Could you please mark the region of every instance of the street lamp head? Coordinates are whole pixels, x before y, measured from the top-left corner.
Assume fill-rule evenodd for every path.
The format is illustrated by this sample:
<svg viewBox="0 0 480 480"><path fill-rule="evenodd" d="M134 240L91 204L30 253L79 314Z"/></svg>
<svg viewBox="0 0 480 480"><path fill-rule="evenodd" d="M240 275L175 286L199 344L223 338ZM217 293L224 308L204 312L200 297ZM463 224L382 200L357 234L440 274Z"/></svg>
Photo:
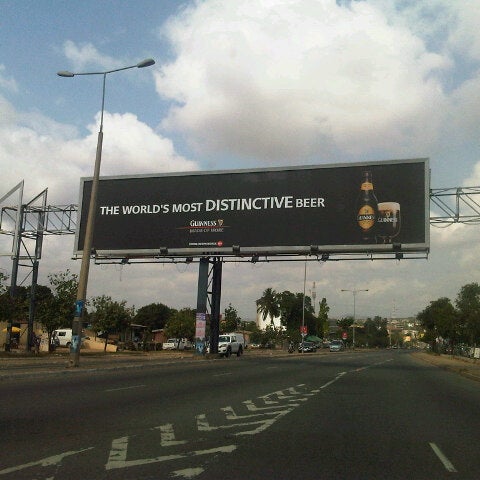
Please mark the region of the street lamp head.
<svg viewBox="0 0 480 480"><path fill-rule="evenodd" d="M151 57L140 62L135 66L138 68L142 68L154 65L155 63L155 62Z"/></svg>
<svg viewBox="0 0 480 480"><path fill-rule="evenodd" d="M63 77L74 77L75 75L75 74L69 71L61 71L57 72L57 75Z"/></svg>

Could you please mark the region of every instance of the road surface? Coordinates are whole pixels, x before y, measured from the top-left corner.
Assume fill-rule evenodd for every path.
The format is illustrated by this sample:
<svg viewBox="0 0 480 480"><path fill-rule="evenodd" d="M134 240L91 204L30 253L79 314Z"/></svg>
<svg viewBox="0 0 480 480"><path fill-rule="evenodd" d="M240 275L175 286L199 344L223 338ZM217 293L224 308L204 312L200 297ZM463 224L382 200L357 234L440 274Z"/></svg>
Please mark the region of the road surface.
<svg viewBox="0 0 480 480"><path fill-rule="evenodd" d="M5 379L1 382L1 434L0 479L123 479L263 479L330 479L334 480L411 479L480 479L480 384L415 359L408 352L389 350L374 352L348 352L259 357L248 356L144 366L140 368L90 371Z"/></svg>

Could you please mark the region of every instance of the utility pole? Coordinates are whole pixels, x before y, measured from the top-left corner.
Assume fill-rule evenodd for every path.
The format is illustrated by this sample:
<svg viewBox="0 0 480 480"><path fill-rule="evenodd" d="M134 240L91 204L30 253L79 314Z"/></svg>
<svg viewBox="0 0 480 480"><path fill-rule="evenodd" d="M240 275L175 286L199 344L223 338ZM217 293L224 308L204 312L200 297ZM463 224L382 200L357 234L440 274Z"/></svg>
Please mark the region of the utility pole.
<svg viewBox="0 0 480 480"><path fill-rule="evenodd" d="M345 289L341 289L342 292L351 292L353 295L353 322L352 329L353 327L352 338L352 344L354 350L355 348L355 336L356 316L356 294L360 292L368 292L368 289L355 289L351 290Z"/></svg>

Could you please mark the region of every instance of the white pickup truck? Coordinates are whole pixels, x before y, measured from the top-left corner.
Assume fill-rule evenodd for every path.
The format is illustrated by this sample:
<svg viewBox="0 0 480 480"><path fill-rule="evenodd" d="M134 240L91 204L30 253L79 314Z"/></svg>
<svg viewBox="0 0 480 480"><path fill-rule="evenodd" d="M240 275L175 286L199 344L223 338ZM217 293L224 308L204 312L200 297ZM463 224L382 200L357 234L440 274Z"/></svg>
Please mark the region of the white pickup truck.
<svg viewBox="0 0 480 480"><path fill-rule="evenodd" d="M218 353L222 356L228 357L233 354L240 356L243 354L245 347L245 342L243 334L234 332L220 335L218 345Z"/></svg>

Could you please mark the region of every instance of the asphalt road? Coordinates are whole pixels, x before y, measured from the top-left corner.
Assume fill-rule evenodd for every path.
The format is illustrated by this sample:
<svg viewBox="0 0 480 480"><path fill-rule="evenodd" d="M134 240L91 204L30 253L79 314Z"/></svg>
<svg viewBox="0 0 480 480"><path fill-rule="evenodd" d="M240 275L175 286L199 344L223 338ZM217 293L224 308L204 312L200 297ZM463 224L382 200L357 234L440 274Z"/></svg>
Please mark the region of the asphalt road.
<svg viewBox="0 0 480 480"><path fill-rule="evenodd" d="M110 370L5 379L0 383L0 436L1 442L0 479L120 479L124 480L181 478L210 479L333 479L337 480L408 479L480 479L480 384L415 359L406 352L390 350L364 353L346 352L324 355L309 354L279 357L249 357L174 363Z"/></svg>

